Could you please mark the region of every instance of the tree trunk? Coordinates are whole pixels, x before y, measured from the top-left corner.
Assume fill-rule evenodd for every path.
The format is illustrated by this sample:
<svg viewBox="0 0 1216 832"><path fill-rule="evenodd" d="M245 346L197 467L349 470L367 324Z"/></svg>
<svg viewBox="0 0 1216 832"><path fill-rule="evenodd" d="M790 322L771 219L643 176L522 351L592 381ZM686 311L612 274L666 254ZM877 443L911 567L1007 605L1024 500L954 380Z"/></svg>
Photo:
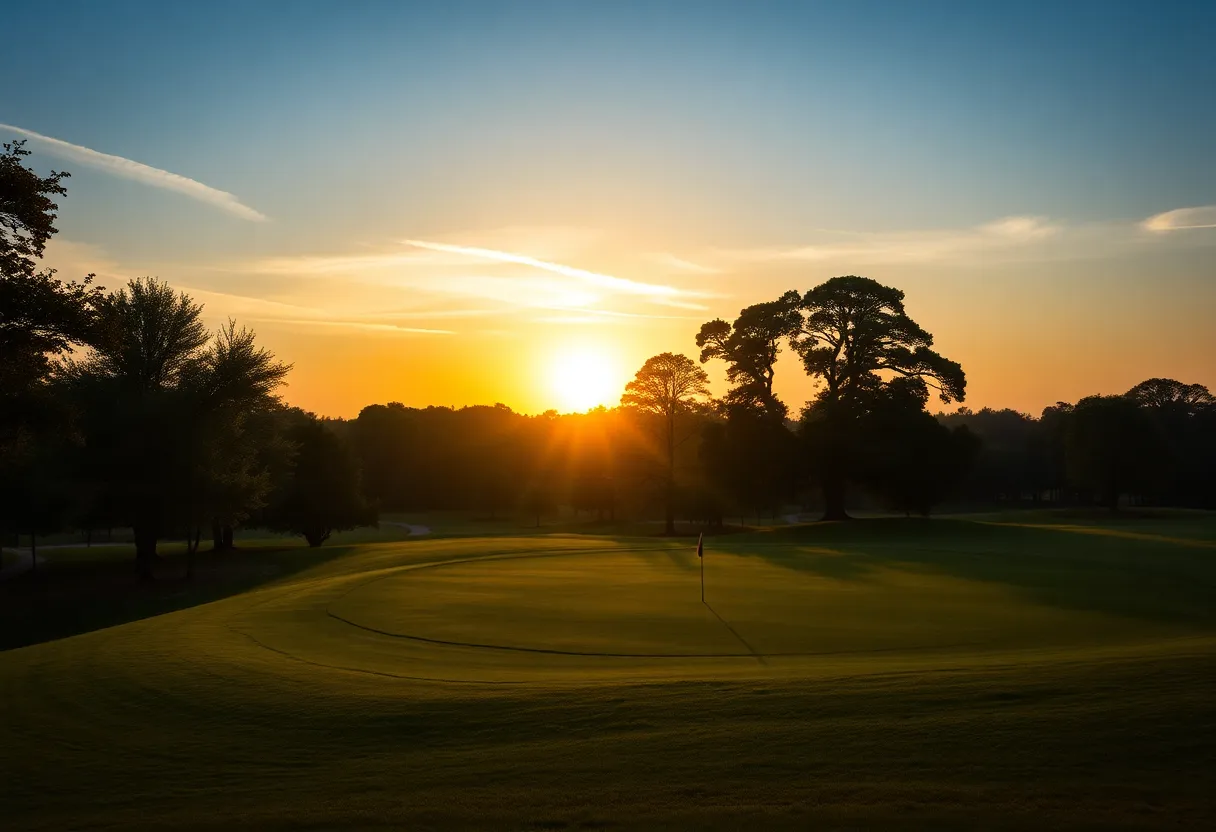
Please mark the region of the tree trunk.
<svg viewBox="0 0 1216 832"><path fill-rule="evenodd" d="M845 508L845 483L838 471L827 472L823 482L823 489L824 512L822 520L829 521L850 519Z"/></svg>
<svg viewBox="0 0 1216 832"><path fill-rule="evenodd" d="M136 550L136 563L139 579L144 582L154 581L153 564L156 557L157 537L155 530L147 525L141 525L133 528Z"/></svg>
<svg viewBox="0 0 1216 832"><path fill-rule="evenodd" d="M192 580L194 575L195 557L201 540L201 528L196 527L193 533L187 531L186 541L187 551L186 572L185 576L187 580Z"/></svg>
<svg viewBox="0 0 1216 832"><path fill-rule="evenodd" d="M675 430L674 411L668 414L667 435L667 460L668 464L665 500L665 533L669 535L675 535L675 516L674 512L675 494Z"/></svg>

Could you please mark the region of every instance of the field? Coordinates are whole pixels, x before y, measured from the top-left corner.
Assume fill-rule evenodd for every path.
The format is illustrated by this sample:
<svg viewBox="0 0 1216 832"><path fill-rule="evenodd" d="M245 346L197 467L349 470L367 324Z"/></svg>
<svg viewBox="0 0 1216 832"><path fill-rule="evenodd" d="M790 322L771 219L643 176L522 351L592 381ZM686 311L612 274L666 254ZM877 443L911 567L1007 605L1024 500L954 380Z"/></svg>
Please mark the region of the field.
<svg viewBox="0 0 1216 832"><path fill-rule="evenodd" d="M0 652L0 772L5 828L482 828L495 829L698 828L1212 828L1216 814L1216 517L1183 513L1117 519L1043 512L927 521L891 519L781 527L707 538L704 605L693 538L562 533L473 534L348 543L320 552L272 547L243 553L241 575L80 613L75 635ZM78 608L49 594L3 626L28 628L13 644L64 634L47 620Z"/></svg>

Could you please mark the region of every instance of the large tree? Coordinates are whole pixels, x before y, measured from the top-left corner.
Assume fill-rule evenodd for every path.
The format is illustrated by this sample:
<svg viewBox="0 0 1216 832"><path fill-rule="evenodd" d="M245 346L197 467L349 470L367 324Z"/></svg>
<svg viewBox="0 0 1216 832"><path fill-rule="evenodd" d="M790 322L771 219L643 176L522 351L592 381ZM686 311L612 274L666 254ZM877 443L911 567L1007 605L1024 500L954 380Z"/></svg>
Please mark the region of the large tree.
<svg viewBox="0 0 1216 832"><path fill-rule="evenodd" d="M657 418L661 424L666 463L664 483L665 529L668 534L675 534L675 468L679 421L681 417L693 411L709 396L707 373L687 356L670 353L663 353L648 359L627 385L621 400L622 405Z"/></svg>
<svg viewBox="0 0 1216 832"><path fill-rule="evenodd" d="M54 357L83 342L90 332L95 305L101 294L89 275L79 282L66 282L56 277L54 270L38 268L47 243L56 232L57 198L67 193L61 181L70 175L63 171L41 176L24 163L29 153L20 141L4 144L0 157L0 356L0 455L4 455L28 431L40 432L57 422L47 413L52 403L40 394Z"/></svg>
<svg viewBox="0 0 1216 832"><path fill-rule="evenodd" d="M906 314L903 291L860 276L835 277L806 292L800 304L804 319L793 343L808 373L823 383L820 393L808 409L805 422L816 455L824 501L824 519L846 519L845 494L847 482L855 477L863 417L888 397L884 390L894 383L900 390L900 398L923 408L932 388L944 403L964 400L966 380L961 366L932 350L933 337Z"/></svg>

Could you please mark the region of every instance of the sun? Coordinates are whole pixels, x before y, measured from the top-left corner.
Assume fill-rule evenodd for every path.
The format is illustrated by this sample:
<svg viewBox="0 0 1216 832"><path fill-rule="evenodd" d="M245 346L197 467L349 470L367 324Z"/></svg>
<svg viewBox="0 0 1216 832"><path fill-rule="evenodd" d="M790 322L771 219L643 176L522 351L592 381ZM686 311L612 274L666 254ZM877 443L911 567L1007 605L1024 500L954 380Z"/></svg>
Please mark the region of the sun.
<svg viewBox="0 0 1216 832"><path fill-rule="evenodd" d="M611 406L618 401L623 390L623 384L616 361L604 350L587 347L573 347L568 349L558 349L552 359L549 378L551 388L563 412L582 412L600 405Z"/></svg>

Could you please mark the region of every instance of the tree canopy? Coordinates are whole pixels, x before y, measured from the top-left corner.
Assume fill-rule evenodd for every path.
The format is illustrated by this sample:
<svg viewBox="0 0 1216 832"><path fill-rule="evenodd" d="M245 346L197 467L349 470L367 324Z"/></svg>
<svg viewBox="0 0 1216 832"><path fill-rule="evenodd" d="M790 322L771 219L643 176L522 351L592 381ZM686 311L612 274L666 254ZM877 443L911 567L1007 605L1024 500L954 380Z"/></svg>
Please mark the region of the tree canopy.
<svg viewBox="0 0 1216 832"><path fill-rule="evenodd" d="M808 374L821 380L825 385L823 400L846 402L864 399L869 391L883 382L884 373L910 380L909 389L927 397L927 388L936 389L942 402L962 401L965 397L966 380L961 365L945 358L932 349L933 337L906 314L903 291L860 276L844 276L833 278L809 290L802 298L803 321L793 341Z"/></svg>
<svg viewBox="0 0 1216 832"><path fill-rule="evenodd" d="M815 460L823 491L825 519L846 519L845 494L848 483L858 477L860 456L871 438L866 429L881 423L889 430L896 415L916 421L933 388L944 403L964 400L966 381L961 366L932 350L933 337L908 316L904 307L904 292L865 277L845 276L831 279L809 290L802 299L803 322L793 341L808 374L820 380L824 386L804 414L803 431ZM882 421L867 418L878 411L888 414Z"/></svg>
<svg viewBox="0 0 1216 832"><path fill-rule="evenodd" d="M783 342L800 332L802 320L799 310L800 296L792 290L777 300L753 305L743 309L733 323L718 319L703 324L696 338L696 345L701 348L700 360L703 364L714 358L721 358L727 362L727 378L732 386L724 398L725 405L760 411L778 420L784 419L788 409L774 393L775 365Z"/></svg>

